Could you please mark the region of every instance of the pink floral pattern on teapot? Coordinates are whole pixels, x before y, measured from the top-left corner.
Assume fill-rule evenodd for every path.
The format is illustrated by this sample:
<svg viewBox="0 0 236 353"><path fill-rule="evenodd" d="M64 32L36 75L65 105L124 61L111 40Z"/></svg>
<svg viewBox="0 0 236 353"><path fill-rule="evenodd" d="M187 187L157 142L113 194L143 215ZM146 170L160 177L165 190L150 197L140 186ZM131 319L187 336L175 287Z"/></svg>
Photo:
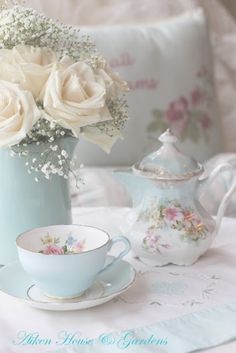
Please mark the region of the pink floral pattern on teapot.
<svg viewBox="0 0 236 353"><path fill-rule="evenodd" d="M199 217L191 208L186 206L182 206L180 202L176 200L166 200L160 202L152 201L150 206L144 211L139 214L138 221L147 222L149 225L146 231L145 236L143 239L143 248L150 252L161 252L161 249L167 249L171 246L164 242L158 231L164 227L168 227L181 233L183 240L197 241L200 239L205 239L208 231L207 227L202 222Z"/></svg>

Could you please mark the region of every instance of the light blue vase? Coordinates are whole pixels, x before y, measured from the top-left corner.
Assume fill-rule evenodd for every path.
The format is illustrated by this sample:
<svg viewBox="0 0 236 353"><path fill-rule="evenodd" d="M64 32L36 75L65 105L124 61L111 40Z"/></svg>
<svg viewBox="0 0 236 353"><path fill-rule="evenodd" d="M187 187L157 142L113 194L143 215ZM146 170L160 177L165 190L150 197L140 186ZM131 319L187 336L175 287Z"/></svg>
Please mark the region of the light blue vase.
<svg viewBox="0 0 236 353"><path fill-rule="evenodd" d="M70 196L68 180L62 177L54 175L48 180L42 177L37 183L34 179L35 175L27 173L26 161L24 157L10 157L10 149L0 149L0 164L1 168L0 177L0 266L9 263L17 259L17 254L15 242L16 237L21 233L29 229L36 227L60 224L70 224L72 221ZM65 137L59 141L61 148L65 148L72 158L77 139ZM28 148L41 153L46 147L45 143L38 146L31 144Z"/></svg>

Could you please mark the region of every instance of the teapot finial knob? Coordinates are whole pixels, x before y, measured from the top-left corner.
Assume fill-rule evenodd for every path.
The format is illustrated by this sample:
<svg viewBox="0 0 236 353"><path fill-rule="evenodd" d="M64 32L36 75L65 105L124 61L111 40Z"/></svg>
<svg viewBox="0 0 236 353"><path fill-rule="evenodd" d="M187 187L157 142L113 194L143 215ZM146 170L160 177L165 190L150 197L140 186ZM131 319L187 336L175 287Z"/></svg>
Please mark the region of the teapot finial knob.
<svg viewBox="0 0 236 353"><path fill-rule="evenodd" d="M178 138L173 134L169 128L166 131L160 135L159 140L160 141L163 143L166 143L173 144L177 142L178 142Z"/></svg>

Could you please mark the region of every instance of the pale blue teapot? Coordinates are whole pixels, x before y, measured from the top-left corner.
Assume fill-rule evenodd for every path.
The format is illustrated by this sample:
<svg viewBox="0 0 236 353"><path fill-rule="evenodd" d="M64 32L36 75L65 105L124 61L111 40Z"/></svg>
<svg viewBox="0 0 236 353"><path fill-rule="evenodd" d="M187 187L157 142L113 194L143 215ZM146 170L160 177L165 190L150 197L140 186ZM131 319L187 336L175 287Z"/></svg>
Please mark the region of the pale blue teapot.
<svg viewBox="0 0 236 353"><path fill-rule="evenodd" d="M168 130L158 138L163 144L160 149L152 153L128 170L124 171L116 171L116 174L127 187L133 198L133 208L125 223L125 234L131 242L133 252L144 262L153 265L161 266L170 263L181 265L191 265L209 248L217 233L224 213L232 194L236 189L236 170L233 165L226 163L221 164L206 177L202 166L193 159L182 153L175 145L178 139ZM231 186L220 204L216 218L212 217L204 208L199 200L199 193L202 183L206 186L216 178L217 174L226 170L232 173Z"/></svg>

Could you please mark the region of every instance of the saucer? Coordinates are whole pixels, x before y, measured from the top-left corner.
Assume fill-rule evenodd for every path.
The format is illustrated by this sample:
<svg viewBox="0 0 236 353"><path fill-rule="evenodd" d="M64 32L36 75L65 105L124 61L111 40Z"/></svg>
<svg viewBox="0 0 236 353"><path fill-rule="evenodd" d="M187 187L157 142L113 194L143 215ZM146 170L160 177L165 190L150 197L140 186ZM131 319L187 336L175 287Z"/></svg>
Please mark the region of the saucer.
<svg viewBox="0 0 236 353"><path fill-rule="evenodd" d="M136 273L134 268L127 261L120 260L118 263L98 276L96 282L85 292L79 297L71 299L60 299L52 298L43 293L34 283L21 267L19 262L12 263L0 269L0 291L1 291L26 303L31 306L39 309L57 311L68 311L85 309L99 305L109 301L127 290L134 282ZM113 256L108 256L106 263L112 262Z"/></svg>

